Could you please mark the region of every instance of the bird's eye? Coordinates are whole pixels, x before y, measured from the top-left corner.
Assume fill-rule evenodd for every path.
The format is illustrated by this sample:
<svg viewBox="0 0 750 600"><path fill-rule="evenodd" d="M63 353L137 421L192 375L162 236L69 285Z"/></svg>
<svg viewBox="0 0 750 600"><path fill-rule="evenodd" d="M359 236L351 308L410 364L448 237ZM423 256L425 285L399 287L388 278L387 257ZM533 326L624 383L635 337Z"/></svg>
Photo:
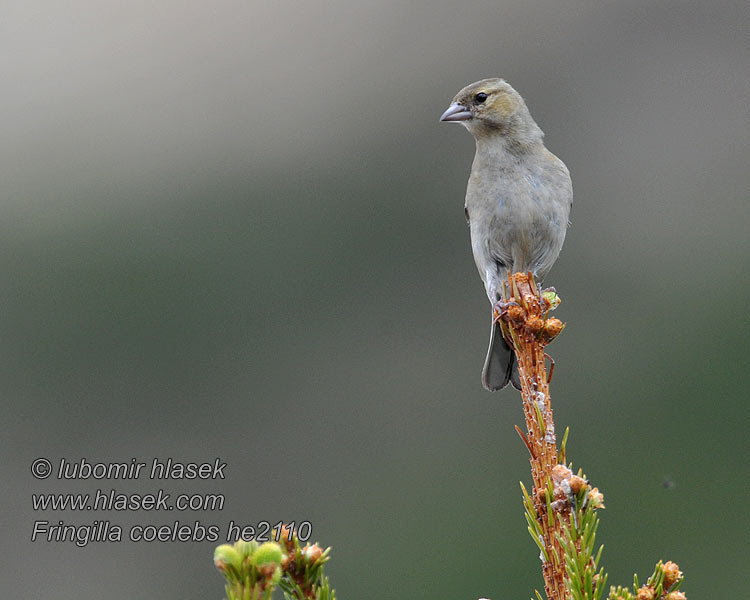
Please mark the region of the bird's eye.
<svg viewBox="0 0 750 600"><path fill-rule="evenodd" d="M475 94L475 101L478 103L482 103L486 101L487 97L488 97L486 93L482 92Z"/></svg>

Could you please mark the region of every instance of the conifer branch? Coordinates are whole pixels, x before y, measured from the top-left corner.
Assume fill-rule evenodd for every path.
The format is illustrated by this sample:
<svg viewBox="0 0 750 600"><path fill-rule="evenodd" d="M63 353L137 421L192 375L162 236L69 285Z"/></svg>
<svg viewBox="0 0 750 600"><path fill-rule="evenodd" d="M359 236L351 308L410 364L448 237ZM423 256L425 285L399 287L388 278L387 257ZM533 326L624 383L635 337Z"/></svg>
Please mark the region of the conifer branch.
<svg viewBox="0 0 750 600"><path fill-rule="evenodd" d="M547 600L599 600L603 597L607 576L600 564L603 547L596 548L595 539L599 521L597 511L604 508L603 495L590 484L580 468L575 475L567 461L567 429L558 451L549 387L554 361L547 374L545 346L557 337L566 326L558 319L549 317L549 313L559 305L560 300L555 292L540 292L530 273L508 274L506 300L496 306L495 318L500 324L507 342L513 348L517 358L526 433L515 427L529 452L533 485L530 494L521 483L528 531L539 548ZM676 563L660 561L645 586L639 586L636 575L632 594L626 588L611 588L607 600L685 600L685 595L678 589L684 578ZM537 590L536 599L543 600Z"/></svg>

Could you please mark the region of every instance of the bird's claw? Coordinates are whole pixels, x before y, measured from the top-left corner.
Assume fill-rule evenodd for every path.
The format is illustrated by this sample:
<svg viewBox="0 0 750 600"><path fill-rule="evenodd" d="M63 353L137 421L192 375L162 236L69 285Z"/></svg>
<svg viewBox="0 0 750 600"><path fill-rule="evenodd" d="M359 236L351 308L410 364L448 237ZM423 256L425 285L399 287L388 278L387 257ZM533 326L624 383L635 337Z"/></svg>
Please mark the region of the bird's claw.
<svg viewBox="0 0 750 600"><path fill-rule="evenodd" d="M519 306L518 302L512 301L506 302L502 300L498 300L493 306L493 319L495 323L502 319L507 313L508 309L512 306Z"/></svg>

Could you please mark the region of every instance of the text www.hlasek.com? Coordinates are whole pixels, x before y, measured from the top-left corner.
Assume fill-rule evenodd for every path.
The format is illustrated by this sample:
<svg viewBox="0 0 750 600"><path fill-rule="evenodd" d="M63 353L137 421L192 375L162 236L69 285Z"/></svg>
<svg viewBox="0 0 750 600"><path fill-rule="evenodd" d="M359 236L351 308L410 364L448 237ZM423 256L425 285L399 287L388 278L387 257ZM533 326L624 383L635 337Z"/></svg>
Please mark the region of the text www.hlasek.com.
<svg viewBox="0 0 750 600"><path fill-rule="evenodd" d="M91 494L67 494L53 493L32 495L32 504L33 510L66 510L141 511L179 510L177 511L224 510L224 495L211 493L203 494L181 494L175 497L174 502L170 502L171 495L160 490L155 494L128 494L118 493L114 489L106 491L98 488L92 502Z"/></svg>

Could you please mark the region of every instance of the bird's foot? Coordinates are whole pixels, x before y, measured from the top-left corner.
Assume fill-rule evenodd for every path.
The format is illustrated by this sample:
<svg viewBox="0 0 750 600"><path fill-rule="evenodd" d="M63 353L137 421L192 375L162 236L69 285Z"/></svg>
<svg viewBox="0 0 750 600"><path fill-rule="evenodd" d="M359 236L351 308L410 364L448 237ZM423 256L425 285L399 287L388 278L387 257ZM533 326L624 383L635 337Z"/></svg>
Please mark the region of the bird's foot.
<svg viewBox="0 0 750 600"><path fill-rule="evenodd" d="M504 318L507 314L509 308L515 306L520 306L517 302L513 301L506 302L502 300L498 300L493 306L493 322L496 323Z"/></svg>

